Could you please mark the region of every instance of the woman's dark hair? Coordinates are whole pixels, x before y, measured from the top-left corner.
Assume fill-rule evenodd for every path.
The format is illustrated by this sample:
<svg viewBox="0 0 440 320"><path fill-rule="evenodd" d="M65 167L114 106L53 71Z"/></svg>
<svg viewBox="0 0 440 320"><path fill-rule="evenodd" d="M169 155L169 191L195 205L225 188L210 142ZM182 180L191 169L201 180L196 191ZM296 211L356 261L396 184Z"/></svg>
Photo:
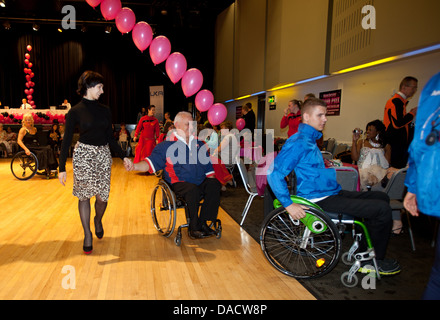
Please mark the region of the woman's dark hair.
<svg viewBox="0 0 440 320"><path fill-rule="evenodd" d="M152 108L156 108L155 105L149 105L147 108L148 111L152 109Z"/></svg>
<svg viewBox="0 0 440 320"><path fill-rule="evenodd" d="M378 133L379 138L378 141L381 145L383 147L385 147L387 143L386 144L385 135L386 128L382 121L378 120L376 120L367 124L366 129L367 130L369 129L367 128L371 126L375 127L375 128Z"/></svg>
<svg viewBox="0 0 440 320"><path fill-rule="evenodd" d="M96 72L92 71L85 71L81 76L78 81L78 89L77 91L78 95L83 96L87 93L87 89L91 88L99 84L103 84L104 83L104 79L102 75Z"/></svg>

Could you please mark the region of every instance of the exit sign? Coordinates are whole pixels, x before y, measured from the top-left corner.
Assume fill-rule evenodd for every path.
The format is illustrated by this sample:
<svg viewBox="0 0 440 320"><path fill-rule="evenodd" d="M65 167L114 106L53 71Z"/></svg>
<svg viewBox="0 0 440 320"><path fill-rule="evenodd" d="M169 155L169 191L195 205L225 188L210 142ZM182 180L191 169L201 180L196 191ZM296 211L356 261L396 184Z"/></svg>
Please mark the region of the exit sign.
<svg viewBox="0 0 440 320"><path fill-rule="evenodd" d="M275 96L269 96L268 101L270 104L275 104L276 101Z"/></svg>

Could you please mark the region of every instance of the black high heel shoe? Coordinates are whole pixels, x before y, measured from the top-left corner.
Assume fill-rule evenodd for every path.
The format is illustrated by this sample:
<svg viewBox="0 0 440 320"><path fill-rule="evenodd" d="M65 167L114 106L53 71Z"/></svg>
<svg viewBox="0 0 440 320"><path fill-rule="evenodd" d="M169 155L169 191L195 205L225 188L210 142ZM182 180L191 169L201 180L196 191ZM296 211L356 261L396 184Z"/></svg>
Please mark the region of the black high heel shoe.
<svg viewBox="0 0 440 320"><path fill-rule="evenodd" d="M92 244L89 246L84 245L84 243L83 244L83 248L84 254L89 255L92 253L93 249L93 238L91 233L90 232L90 236L92 239ZM86 239L84 239L84 241L85 243Z"/></svg>
<svg viewBox="0 0 440 320"><path fill-rule="evenodd" d="M96 235L98 239L102 239L104 235L104 230L102 225L102 221L101 224L102 231L98 232L97 230L96 232L96 217L94 218L95 228L95 235Z"/></svg>
<svg viewBox="0 0 440 320"><path fill-rule="evenodd" d="M91 254L93 250L93 246L83 246L83 248L84 254L89 255Z"/></svg>

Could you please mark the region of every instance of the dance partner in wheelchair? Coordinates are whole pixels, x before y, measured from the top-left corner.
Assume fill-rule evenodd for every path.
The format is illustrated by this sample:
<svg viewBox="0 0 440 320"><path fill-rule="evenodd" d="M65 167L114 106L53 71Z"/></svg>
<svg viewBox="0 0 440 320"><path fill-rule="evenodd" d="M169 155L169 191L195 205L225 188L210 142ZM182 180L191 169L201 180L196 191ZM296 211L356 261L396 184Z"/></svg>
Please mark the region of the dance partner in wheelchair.
<svg viewBox="0 0 440 320"><path fill-rule="evenodd" d="M152 174L162 170L163 172L163 179L177 196L184 200L188 209L189 219L189 230L191 237L199 239L218 234L218 230L214 230L206 223L217 221L218 210L220 205L220 195L221 185L215 177L214 169L210 161L209 154L204 142L197 140L192 133L194 129L192 126L192 117L190 113L182 112L175 117L174 124L176 128L175 137L172 141L165 141L155 147L152 153L149 157L138 163L134 164L130 161L125 161L125 166L128 171L135 171L148 172ZM199 216L199 206L202 195L204 200L201 207Z"/></svg>

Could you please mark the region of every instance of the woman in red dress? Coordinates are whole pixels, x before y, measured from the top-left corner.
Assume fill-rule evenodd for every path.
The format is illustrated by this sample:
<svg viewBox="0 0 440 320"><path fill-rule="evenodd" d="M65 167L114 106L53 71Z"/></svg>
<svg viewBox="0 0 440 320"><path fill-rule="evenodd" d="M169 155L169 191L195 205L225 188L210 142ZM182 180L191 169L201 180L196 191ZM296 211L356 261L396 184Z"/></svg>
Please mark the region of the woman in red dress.
<svg viewBox="0 0 440 320"><path fill-rule="evenodd" d="M156 141L159 137L160 133L159 121L154 117L155 113L155 106L151 104L148 108L147 115L141 118L135 132L134 141L139 140L139 142L136 148L134 163L138 163L147 157L149 157L156 145Z"/></svg>

